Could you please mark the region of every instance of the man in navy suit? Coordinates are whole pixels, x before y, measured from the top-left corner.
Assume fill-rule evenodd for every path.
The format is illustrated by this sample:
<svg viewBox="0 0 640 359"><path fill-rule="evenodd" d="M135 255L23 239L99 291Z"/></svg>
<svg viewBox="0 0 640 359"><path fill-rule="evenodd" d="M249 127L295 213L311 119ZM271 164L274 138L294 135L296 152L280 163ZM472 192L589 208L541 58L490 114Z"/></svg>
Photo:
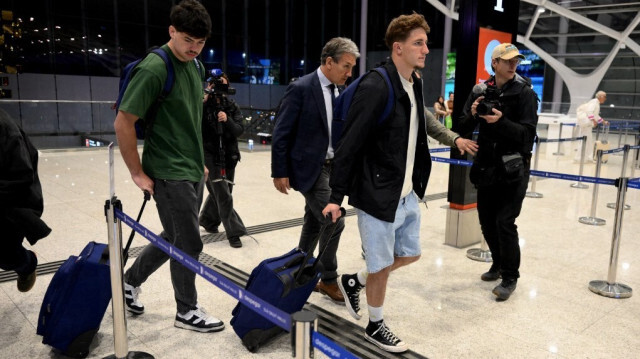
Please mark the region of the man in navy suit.
<svg viewBox="0 0 640 359"><path fill-rule="evenodd" d="M329 179L334 150L331 140L331 127L333 111L332 101L338 94L338 86L344 85L351 74L359 54L358 47L351 39L337 37L327 42L322 51L320 67L315 71L302 77L289 85L280 104L272 139L272 174L274 185L277 190L285 194L292 188L300 192L305 198L305 212L299 247L306 251L313 250L312 245L324 220L322 210L328 203L330 194ZM320 248L324 248L328 241L329 245L321 260L323 267L321 279L315 290L326 295L336 303L343 304L344 298L337 285L337 262L336 255L340 236L344 228L344 223L341 218L331 238L327 232L320 239Z"/></svg>

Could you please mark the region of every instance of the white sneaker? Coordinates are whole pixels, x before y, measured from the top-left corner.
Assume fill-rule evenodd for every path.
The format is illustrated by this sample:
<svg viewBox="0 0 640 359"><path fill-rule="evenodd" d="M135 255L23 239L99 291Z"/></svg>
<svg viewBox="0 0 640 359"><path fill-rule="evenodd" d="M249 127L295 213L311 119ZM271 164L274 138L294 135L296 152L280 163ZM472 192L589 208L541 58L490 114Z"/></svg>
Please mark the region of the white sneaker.
<svg viewBox="0 0 640 359"><path fill-rule="evenodd" d="M135 315L144 314L144 306L138 299L139 295L142 291L141 292L141 287L134 287L130 285L125 282L124 285L125 299L125 303L128 311Z"/></svg>
<svg viewBox="0 0 640 359"><path fill-rule="evenodd" d="M174 326L179 328L192 330L200 332L216 332L224 329L224 323L220 320L206 313L203 307L196 305L196 309L191 310L185 314L177 313L175 319Z"/></svg>

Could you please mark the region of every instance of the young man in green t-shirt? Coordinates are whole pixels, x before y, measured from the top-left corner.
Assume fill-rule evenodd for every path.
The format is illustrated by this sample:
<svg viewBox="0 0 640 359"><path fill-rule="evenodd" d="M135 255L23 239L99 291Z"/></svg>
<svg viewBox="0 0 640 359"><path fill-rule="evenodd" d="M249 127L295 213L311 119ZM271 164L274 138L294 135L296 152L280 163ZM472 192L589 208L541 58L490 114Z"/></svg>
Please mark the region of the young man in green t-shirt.
<svg viewBox="0 0 640 359"><path fill-rule="evenodd" d="M203 89L201 73L194 60L202 50L211 30L211 19L205 8L196 0L185 0L171 9L169 32L170 41L162 47L169 55L175 69L175 82L172 90L158 110L151 132L145 140L142 161L139 157L134 124L137 119L144 116L161 91L167 76L166 66L159 56L151 55L146 57L135 69L121 103L114 124L121 153L135 183L141 190L150 192L154 198L163 228L162 237L195 259L199 257L203 247L199 232L198 215L202 200L205 172L201 129ZM224 329L224 323L208 314L198 305L194 273L172 258L170 264L171 277L177 306L177 312L174 323L176 327L203 332L212 332ZM170 257L152 244L146 246L124 276L125 302L129 311L135 314L142 314L145 308L139 301L140 285Z"/></svg>

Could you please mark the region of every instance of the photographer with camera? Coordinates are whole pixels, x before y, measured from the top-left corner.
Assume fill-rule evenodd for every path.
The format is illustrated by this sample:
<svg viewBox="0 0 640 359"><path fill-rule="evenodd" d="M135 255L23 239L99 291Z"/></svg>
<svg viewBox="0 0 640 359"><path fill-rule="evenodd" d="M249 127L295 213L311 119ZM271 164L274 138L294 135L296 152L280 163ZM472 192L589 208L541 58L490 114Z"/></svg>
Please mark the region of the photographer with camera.
<svg viewBox="0 0 640 359"><path fill-rule="evenodd" d="M491 64L495 74L484 83L476 85L465 103L459 122L458 133L470 135L478 125L478 151L470 171L470 179L477 189L477 207L482 233L492 253L493 262L489 271L481 275L483 281L494 281L502 277L502 282L492 290L499 300L507 300L515 289L519 277L520 255L519 239L515 220L519 216L529 180L531 152L536 134L538 97L532 89L530 80L522 77L515 72L520 60L525 58L513 44L502 43L493 50Z"/></svg>
<svg viewBox="0 0 640 359"><path fill-rule="evenodd" d="M228 77L219 69L213 69L205 91L202 127L205 166L209 169L209 176L206 183L209 194L200 213L199 224L211 233L218 233L218 226L222 223L231 247L238 248L242 247L240 236L248 234L241 219L233 207L232 191L234 183L235 168L240 159L240 155L237 138L244 132L242 113L237 103L226 96L235 94L235 89L229 87Z"/></svg>

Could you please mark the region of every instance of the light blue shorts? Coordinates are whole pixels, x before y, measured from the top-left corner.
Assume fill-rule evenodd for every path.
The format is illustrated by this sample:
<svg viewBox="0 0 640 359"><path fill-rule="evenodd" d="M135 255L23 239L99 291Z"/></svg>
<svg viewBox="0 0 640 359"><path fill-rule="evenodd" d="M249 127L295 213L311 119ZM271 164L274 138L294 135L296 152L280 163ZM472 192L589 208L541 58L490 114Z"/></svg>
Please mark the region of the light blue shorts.
<svg viewBox="0 0 640 359"><path fill-rule="evenodd" d="M380 220L356 208L359 229L366 261L367 271L371 273L376 273L383 269L392 265L395 257L412 257L421 255L421 248L419 234L421 213L419 209L417 195L413 192L401 199L398 205L393 223Z"/></svg>

